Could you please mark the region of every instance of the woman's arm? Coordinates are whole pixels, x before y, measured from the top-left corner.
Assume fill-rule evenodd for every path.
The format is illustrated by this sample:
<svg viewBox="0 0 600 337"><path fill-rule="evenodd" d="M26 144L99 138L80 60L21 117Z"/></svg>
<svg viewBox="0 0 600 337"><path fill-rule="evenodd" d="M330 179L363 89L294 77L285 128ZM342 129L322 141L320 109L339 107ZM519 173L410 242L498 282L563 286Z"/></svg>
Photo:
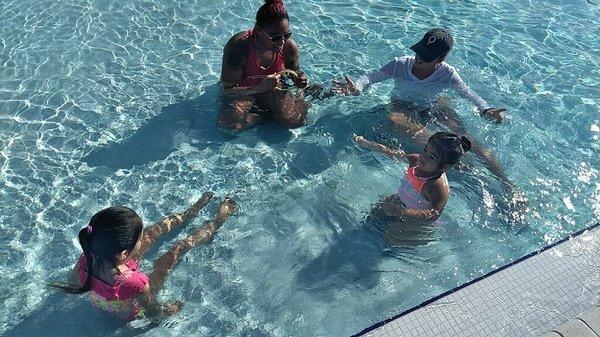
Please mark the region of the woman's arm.
<svg viewBox="0 0 600 337"><path fill-rule="evenodd" d="M506 109L502 108L494 108L490 107L484 99L483 99L464 82L458 73L455 70L451 78L451 85L452 89L456 91L461 97L467 100L478 108L481 116L489 119L494 121L498 124L502 122L505 117L505 113Z"/></svg>
<svg viewBox="0 0 600 337"><path fill-rule="evenodd" d="M308 79L304 73L300 68L299 64L300 56L300 52L299 48L297 44L293 39L289 39L286 43L284 50L285 65L287 69L293 70L298 76L295 80L295 85L299 88L303 88L307 87L308 83Z"/></svg>
<svg viewBox="0 0 600 337"><path fill-rule="evenodd" d="M407 154L403 151L401 149L397 149L389 147L380 143L379 143L365 139L363 136L354 135L354 139L357 143L357 144L361 146L389 156L396 159L406 159Z"/></svg>
<svg viewBox="0 0 600 337"><path fill-rule="evenodd" d="M248 96L264 92L272 91L278 86L279 82L280 75L276 74L272 74L265 77L259 85L252 87L241 87L229 82L221 81L221 87L224 94L228 96L238 96L236 97Z"/></svg>

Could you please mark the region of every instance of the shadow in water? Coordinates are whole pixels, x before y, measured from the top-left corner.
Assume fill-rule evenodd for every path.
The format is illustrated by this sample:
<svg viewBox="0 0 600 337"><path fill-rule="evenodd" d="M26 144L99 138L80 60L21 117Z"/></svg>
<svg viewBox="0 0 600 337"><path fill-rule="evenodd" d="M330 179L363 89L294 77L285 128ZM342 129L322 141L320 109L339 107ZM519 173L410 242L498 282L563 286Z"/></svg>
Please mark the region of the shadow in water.
<svg viewBox="0 0 600 337"><path fill-rule="evenodd" d="M218 110L221 103L220 89L217 83L206 88L205 92L197 98L185 99L163 108L162 112L144 124L128 138L120 142L111 144L94 150L84 157L83 161L92 166L104 166L116 169L125 169L165 159L171 153L184 143L199 149L212 148L218 148L224 143L235 139L251 145L260 140L272 144L284 143L289 141L291 137L290 131L273 122L268 122L253 129L243 133L244 137L239 137L217 127Z"/></svg>
<svg viewBox="0 0 600 337"><path fill-rule="evenodd" d="M136 336L156 327L157 323L149 323L137 328L126 322L117 319L95 308L82 296L76 296L58 292L49 296L40 304L38 309L21 318L20 322L5 332L4 336L8 337L35 336L59 336L63 337L74 336L105 336L109 335L130 336Z"/></svg>
<svg viewBox="0 0 600 337"><path fill-rule="evenodd" d="M347 232L337 233L323 252L298 271L295 281L298 289L313 293L326 302L335 300L335 292L351 289L362 291L367 291L377 286L383 273L390 272L379 266L385 259L404 260L413 255L415 250L435 240L435 233L429 226L403 226L405 229L396 229L393 241L384 239L384 229L392 225L389 219L376 219L374 210L358 227Z"/></svg>
<svg viewBox="0 0 600 337"><path fill-rule="evenodd" d="M317 116L312 116L311 124L303 131L302 138L287 145L287 149L291 154L296 154L289 163L290 169L288 173L293 178L303 179L318 174L339 163L342 157L353 150L354 141L352 137L354 133L379 140L382 127L385 123L386 115L379 112L386 111L379 106L365 113L357 113L350 115L340 114L336 106L329 110L322 112Z"/></svg>

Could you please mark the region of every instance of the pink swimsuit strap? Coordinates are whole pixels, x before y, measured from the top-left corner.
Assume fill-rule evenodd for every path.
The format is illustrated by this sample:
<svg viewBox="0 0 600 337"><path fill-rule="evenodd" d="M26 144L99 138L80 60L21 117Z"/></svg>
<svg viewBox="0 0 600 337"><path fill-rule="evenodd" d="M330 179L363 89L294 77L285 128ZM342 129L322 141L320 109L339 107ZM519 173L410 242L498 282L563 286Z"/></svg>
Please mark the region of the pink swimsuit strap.
<svg viewBox="0 0 600 337"><path fill-rule="evenodd" d="M431 205L429 201L422 193L424 186L428 181L437 179L437 177L430 177L426 178L417 176L416 173L417 166L413 166L408 168L401 184L398 189L397 194L400 198L405 206L409 208L420 209L430 209ZM447 181L445 174L443 174L439 177Z"/></svg>
<svg viewBox="0 0 600 337"><path fill-rule="evenodd" d="M248 44L247 51L248 58L243 72L242 78L238 85L244 87L253 87L259 84L265 77L279 72L285 69L285 63L283 54L283 50L276 53L274 61L266 68L260 67L256 47L255 40L253 36L254 32L250 30L247 35L250 40Z"/></svg>

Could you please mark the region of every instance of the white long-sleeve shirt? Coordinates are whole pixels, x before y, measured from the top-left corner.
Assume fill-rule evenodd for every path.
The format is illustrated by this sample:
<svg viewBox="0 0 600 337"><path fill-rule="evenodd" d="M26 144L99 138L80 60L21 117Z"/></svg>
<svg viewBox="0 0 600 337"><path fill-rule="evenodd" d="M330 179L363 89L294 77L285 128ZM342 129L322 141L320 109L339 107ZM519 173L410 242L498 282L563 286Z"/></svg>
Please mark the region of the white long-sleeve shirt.
<svg viewBox="0 0 600 337"><path fill-rule="evenodd" d="M420 80L413 75L412 70L415 61L414 57L405 56L396 58L384 66L380 69L361 76L355 82L356 87L360 91L367 89L371 84L394 78L395 86L392 96L393 99L413 102L419 106L430 106L441 92L446 89L451 89L457 92L459 95L473 104L481 111L489 108L489 105L462 80L455 68L444 62L440 63L432 74L427 78Z"/></svg>

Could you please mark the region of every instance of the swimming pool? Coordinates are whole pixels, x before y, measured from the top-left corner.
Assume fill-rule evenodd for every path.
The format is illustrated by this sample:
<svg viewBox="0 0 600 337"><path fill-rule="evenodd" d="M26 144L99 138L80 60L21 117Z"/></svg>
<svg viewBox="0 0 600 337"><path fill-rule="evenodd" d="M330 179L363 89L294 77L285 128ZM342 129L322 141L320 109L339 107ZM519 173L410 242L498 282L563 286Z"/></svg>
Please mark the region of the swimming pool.
<svg viewBox="0 0 600 337"><path fill-rule="evenodd" d="M505 195L491 176L472 156L465 159L471 170L450 173L453 194L431 243L388 250L366 225L365 218L378 197L395 191L405 166L357 148L350 140L353 132L397 145L397 138L386 123L384 105L388 100L391 82L375 86L368 95L317 102L311 107L308 126L288 132L268 124L233 137L215 129L217 87L223 43L235 32L251 28L259 1L69 1L8 0L0 2L0 141L0 284L1 288L0 333L10 335L104 335L307 336L346 336L509 262L556 239L598 221L600 214L598 86L600 43L592 27L600 7L593 1L492 1L488 2L368 1L286 1L295 37L302 49L301 64L312 81L327 81L344 73L355 76L409 51L408 47L433 25L452 29L457 45L447 60L459 69L462 77L491 104L509 108L510 121L499 127L475 117L465 101L452 101L474 135L491 147L514 181L526 191L530 209L522 222L503 209ZM190 251L169 278L160 299L182 299L186 305L181 313L156 325L143 321L122 325L79 299L48 290L43 282L62 278L78 254L75 235L95 211L112 204L128 204L148 223L190 204L206 190L235 197L240 206L239 214L226 223L211 245ZM188 228L197 228L217 208L214 202ZM149 259L159 254L187 230L172 234ZM146 259L141 268L148 270L151 263Z"/></svg>

